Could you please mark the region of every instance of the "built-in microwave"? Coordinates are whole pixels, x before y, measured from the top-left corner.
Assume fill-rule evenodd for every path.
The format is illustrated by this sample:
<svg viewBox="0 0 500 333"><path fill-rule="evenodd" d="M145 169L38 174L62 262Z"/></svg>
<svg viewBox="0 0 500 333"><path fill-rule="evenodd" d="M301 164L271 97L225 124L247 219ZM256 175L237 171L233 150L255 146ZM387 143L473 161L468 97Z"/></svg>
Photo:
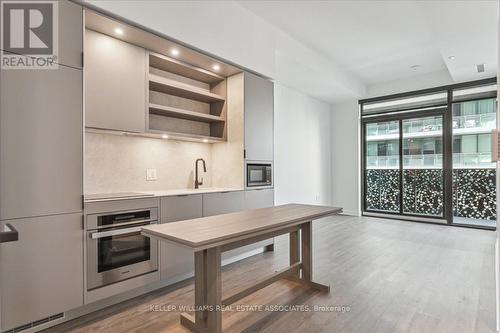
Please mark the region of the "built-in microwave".
<svg viewBox="0 0 500 333"><path fill-rule="evenodd" d="M272 163L268 162L246 162L246 181L247 187L251 188L258 187L272 187Z"/></svg>

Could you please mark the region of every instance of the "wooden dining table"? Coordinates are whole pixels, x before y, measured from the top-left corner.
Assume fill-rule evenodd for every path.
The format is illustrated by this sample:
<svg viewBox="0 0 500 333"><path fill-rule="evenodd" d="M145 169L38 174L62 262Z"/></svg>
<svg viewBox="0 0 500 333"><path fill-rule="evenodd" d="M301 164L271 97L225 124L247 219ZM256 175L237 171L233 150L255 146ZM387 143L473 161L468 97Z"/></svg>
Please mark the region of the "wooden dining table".
<svg viewBox="0 0 500 333"><path fill-rule="evenodd" d="M329 293L330 286L313 281L312 274L312 221L321 218L341 213L343 209L337 207L297 204L287 204L266 208L256 209L195 219L148 226L143 227L141 233L146 236L176 243L190 248L194 251L195 263L195 311L194 317L187 313L182 313L180 317L180 323L192 332L215 333L222 333L222 309L263 288L283 278L295 281L307 287ZM222 299L221 260L221 253L237 248L284 234L290 234L290 266L260 279L250 286L242 286L238 292L226 298Z"/></svg>

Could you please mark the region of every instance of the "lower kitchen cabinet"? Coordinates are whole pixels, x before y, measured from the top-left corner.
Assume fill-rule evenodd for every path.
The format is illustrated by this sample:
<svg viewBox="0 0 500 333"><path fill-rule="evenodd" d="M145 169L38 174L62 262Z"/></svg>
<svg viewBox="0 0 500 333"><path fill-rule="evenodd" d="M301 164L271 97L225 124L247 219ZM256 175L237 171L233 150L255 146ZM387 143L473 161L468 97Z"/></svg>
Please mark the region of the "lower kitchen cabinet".
<svg viewBox="0 0 500 333"><path fill-rule="evenodd" d="M274 202L274 189L264 189L262 190L224 192L203 194L203 215L206 216L222 214L245 210L273 206ZM249 252L256 250L273 243L273 239L268 240L246 246L228 251L222 254L222 259L227 263L237 260Z"/></svg>
<svg viewBox="0 0 500 333"><path fill-rule="evenodd" d="M249 190L245 191L245 209L254 209L274 206L274 189L256 189L254 190Z"/></svg>
<svg viewBox="0 0 500 333"><path fill-rule="evenodd" d="M234 212L249 209L268 207L273 206L274 202L274 189L264 189L261 190L221 192L179 196L165 197L161 198L160 205L160 219L161 223L165 223ZM194 256L193 252L190 248L168 242L161 241L160 244L160 265L161 279L170 283L174 283L193 276L194 270ZM222 259L227 263L234 261L245 256L245 254L262 248L273 243L272 239L253 244L223 253Z"/></svg>
<svg viewBox="0 0 500 333"><path fill-rule="evenodd" d="M9 330L36 321L44 319L83 305L83 247L82 214L77 213L52 216L39 217L2 221L13 225L19 231L19 241L2 244L0 251L0 288L2 292L1 299L1 331Z"/></svg>
<svg viewBox="0 0 500 333"><path fill-rule="evenodd" d="M193 275L194 269L194 255L191 249L178 244L162 241L160 243L160 275L162 280L167 280L173 283L183 280ZM161 198L160 205L160 219L161 223L166 223L202 217L202 194L166 197Z"/></svg>
<svg viewBox="0 0 500 333"><path fill-rule="evenodd" d="M203 216L209 216L222 214L240 211L245 209L245 191L232 191L230 192L223 192L209 193L203 194Z"/></svg>

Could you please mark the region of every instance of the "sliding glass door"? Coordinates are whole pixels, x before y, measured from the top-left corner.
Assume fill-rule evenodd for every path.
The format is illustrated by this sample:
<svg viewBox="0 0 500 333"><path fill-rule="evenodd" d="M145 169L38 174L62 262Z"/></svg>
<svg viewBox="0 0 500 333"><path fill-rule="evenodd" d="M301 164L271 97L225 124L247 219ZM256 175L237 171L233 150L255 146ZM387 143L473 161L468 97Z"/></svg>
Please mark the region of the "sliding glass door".
<svg viewBox="0 0 500 333"><path fill-rule="evenodd" d="M406 115L399 117L390 116L388 121L366 121L364 127L365 166L365 211L377 213L385 213L437 218L443 218L443 199L444 195L443 168L443 114L437 110L435 115L415 116L410 118Z"/></svg>
<svg viewBox="0 0 500 333"><path fill-rule="evenodd" d="M403 164L402 168L403 180L403 214L424 216L429 217L443 217L443 191L444 187L443 168L443 115L418 117L402 120L403 128L402 134L403 144Z"/></svg>

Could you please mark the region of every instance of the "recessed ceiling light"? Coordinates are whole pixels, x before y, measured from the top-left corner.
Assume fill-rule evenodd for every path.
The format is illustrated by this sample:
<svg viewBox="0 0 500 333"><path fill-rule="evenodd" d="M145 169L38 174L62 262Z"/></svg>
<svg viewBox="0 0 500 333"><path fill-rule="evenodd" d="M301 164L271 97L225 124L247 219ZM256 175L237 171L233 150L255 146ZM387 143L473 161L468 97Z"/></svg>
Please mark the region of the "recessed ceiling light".
<svg viewBox="0 0 500 333"><path fill-rule="evenodd" d="M420 68L422 66L418 64L414 65L410 66L410 67L412 70L416 70Z"/></svg>
<svg viewBox="0 0 500 333"><path fill-rule="evenodd" d="M175 49L173 49L170 51L173 56L175 56L179 55L179 50L174 48Z"/></svg>
<svg viewBox="0 0 500 333"><path fill-rule="evenodd" d="M212 67L213 70L216 71L220 70L220 66L218 64L214 64Z"/></svg>
<svg viewBox="0 0 500 333"><path fill-rule="evenodd" d="M448 57L449 60L453 60L456 58L454 57L456 56L452 55Z"/></svg>
<svg viewBox="0 0 500 333"><path fill-rule="evenodd" d="M208 142L208 139L204 138L206 139L203 139L203 142L206 143Z"/></svg>
<svg viewBox="0 0 500 333"><path fill-rule="evenodd" d="M167 134L163 134L162 137L164 139L168 139L169 136Z"/></svg>
<svg viewBox="0 0 500 333"><path fill-rule="evenodd" d="M115 28L114 31L117 35L123 35L124 32L123 29L119 28Z"/></svg>

